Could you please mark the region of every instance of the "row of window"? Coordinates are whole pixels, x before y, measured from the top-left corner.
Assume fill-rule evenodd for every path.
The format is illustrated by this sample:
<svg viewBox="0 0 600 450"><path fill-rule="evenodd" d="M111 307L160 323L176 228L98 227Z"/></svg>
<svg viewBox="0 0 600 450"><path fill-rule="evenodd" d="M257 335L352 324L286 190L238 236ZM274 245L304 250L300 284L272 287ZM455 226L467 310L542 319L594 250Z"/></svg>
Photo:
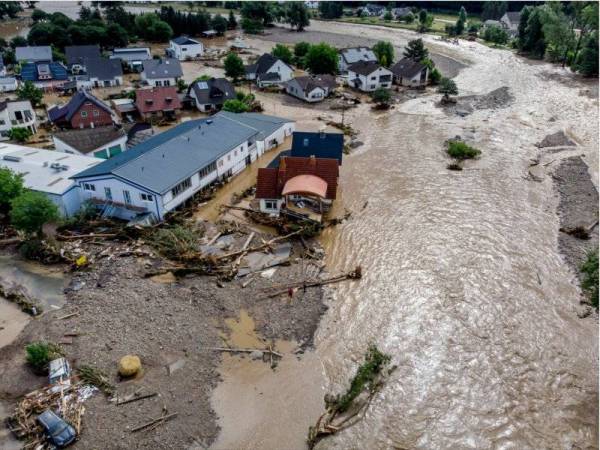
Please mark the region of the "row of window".
<svg viewBox="0 0 600 450"><path fill-rule="evenodd" d="M207 176L211 173L215 171L216 171L216 162L213 162L199 171L198 173L199 175L200 180L201 179Z"/></svg>
<svg viewBox="0 0 600 450"><path fill-rule="evenodd" d="M82 118L87 118L88 116L88 112L86 111L80 111L80 114ZM98 110L93 110L92 113L94 117L99 117L100 114Z"/></svg>
<svg viewBox="0 0 600 450"><path fill-rule="evenodd" d="M155 86L159 87L162 86L167 87L171 85L170 80L166 79L168 80L161 81L163 80L156 80L155 82Z"/></svg>
<svg viewBox="0 0 600 450"><path fill-rule="evenodd" d="M173 197L175 197L191 187L191 178L187 178L175 186L171 191Z"/></svg>
<svg viewBox="0 0 600 450"><path fill-rule="evenodd" d="M140 200L148 202L153 202L154 200L153 195L144 193L140 193ZM126 204L132 204L131 197L131 193L127 190L123 190L123 197ZM110 187L104 187L105 199L112 201L113 199L112 191ZM83 183L84 190L92 192L96 192L96 185L89 183Z"/></svg>

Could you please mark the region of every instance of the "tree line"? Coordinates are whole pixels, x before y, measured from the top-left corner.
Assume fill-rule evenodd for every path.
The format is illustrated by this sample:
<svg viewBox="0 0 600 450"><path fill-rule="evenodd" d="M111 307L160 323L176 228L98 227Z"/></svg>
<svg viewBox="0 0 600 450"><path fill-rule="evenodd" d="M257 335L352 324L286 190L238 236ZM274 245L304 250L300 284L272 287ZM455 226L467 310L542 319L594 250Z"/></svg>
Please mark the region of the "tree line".
<svg viewBox="0 0 600 450"><path fill-rule="evenodd" d="M261 33L265 27L273 26L275 22L286 23L298 31L303 31L310 23L310 13L305 3L297 1L293 1L281 3L275 2L246 1L242 3L240 11L242 17L241 26L244 31L248 33L255 34Z"/></svg>

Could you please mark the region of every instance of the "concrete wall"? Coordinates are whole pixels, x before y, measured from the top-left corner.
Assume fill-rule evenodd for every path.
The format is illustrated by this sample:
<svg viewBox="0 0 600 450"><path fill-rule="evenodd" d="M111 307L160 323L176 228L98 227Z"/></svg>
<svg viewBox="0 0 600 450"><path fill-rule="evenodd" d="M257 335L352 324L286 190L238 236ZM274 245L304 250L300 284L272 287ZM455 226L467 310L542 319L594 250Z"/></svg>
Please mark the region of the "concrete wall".
<svg viewBox="0 0 600 450"><path fill-rule="evenodd" d="M189 58L197 58L202 56L204 52L204 47L202 43L187 45L183 45L181 46L171 41L170 48L175 58L179 60L185 60Z"/></svg>

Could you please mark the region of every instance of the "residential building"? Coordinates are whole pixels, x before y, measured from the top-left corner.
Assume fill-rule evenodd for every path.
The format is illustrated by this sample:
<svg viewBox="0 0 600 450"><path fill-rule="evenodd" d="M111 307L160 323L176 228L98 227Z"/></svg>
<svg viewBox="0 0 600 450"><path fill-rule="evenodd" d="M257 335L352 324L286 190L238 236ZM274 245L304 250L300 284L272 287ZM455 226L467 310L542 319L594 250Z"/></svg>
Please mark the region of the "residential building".
<svg viewBox="0 0 600 450"><path fill-rule="evenodd" d="M392 84L392 79L393 73L389 70L375 62L360 61L348 67L348 85L364 92L372 92L379 88L390 88Z"/></svg>
<svg viewBox="0 0 600 450"><path fill-rule="evenodd" d="M428 66L420 62L407 58L403 58L403 59L394 64L390 69L393 74L393 82L399 85L411 87L419 87L426 86L428 82L429 70Z"/></svg>
<svg viewBox="0 0 600 450"><path fill-rule="evenodd" d="M65 55L67 62L67 69L73 74L86 74L86 70L85 59L100 58L101 54L99 45L78 45L74 46L65 46Z"/></svg>
<svg viewBox="0 0 600 450"><path fill-rule="evenodd" d="M306 76L296 77L286 83L286 92L291 95L301 99L307 102L317 102L321 101L332 93L335 89L337 85L335 77L331 75L314 75L312 76Z"/></svg>
<svg viewBox="0 0 600 450"><path fill-rule="evenodd" d="M234 87L231 82L224 78L212 78L205 81L195 81L188 87L188 95L192 98L197 109L203 112L208 112L221 109L224 102L231 99L235 99L236 95Z"/></svg>
<svg viewBox="0 0 600 450"><path fill-rule="evenodd" d="M135 105L139 114L142 119L149 119L155 117L162 117L175 118L179 113L181 109L181 103L175 86L168 87L157 87L140 89L136 90L136 98Z"/></svg>
<svg viewBox="0 0 600 450"><path fill-rule="evenodd" d="M110 59L102 57L95 58L86 58L84 62L87 70L87 83L81 83L88 86L85 87L108 87L121 86L123 83L123 72L121 62L115 59Z"/></svg>
<svg viewBox="0 0 600 450"><path fill-rule="evenodd" d="M270 86L281 85L291 79L293 75L293 69L281 60L268 53L261 55L255 63L245 66L246 79L249 80L255 81L259 87L266 87Z"/></svg>
<svg viewBox="0 0 600 450"><path fill-rule="evenodd" d="M12 76L2 76L4 77L0 77L0 93L5 92L11 92L15 91L18 87L18 82L16 78Z"/></svg>
<svg viewBox="0 0 600 450"><path fill-rule="evenodd" d="M260 155L274 142L283 142L284 137L290 135L294 128L294 123L286 119L253 113L235 114L222 112L210 118L184 122L137 145L131 149L73 176L82 188L83 196L99 206L104 214L130 220L144 214L151 214L156 220L162 220L166 213L176 208L200 190L217 180L229 178L242 170Z"/></svg>
<svg viewBox="0 0 600 450"><path fill-rule="evenodd" d="M295 131L292 136L292 144L289 156L296 157L309 157L313 156L317 158L332 159L336 159L340 165L342 164L344 145L344 135L341 133L327 133L323 131L317 132L301 132Z"/></svg>
<svg viewBox="0 0 600 450"><path fill-rule="evenodd" d="M370 3L361 8L361 12L363 12L367 15L371 17L376 17L380 16L385 13L386 7L378 4L374 4Z"/></svg>
<svg viewBox="0 0 600 450"><path fill-rule="evenodd" d="M512 11L513 12L506 12L500 19L501 23L511 37L516 37L518 34L518 30L520 21L521 13Z"/></svg>
<svg viewBox="0 0 600 450"><path fill-rule="evenodd" d="M120 59L131 71L140 72L143 70L143 61L153 59L149 47L128 47L126 48L114 48L110 57L112 59Z"/></svg>
<svg viewBox="0 0 600 450"><path fill-rule="evenodd" d="M50 46L26 46L22 47L15 47L15 58L18 63L36 63L41 62L48 63L53 61L52 50Z"/></svg>
<svg viewBox="0 0 600 450"><path fill-rule="evenodd" d="M113 112L107 105L90 93L84 90L80 90L70 99L68 103L62 106L54 106L48 109L48 120L60 128L93 128L101 126L113 125Z"/></svg>
<svg viewBox="0 0 600 450"><path fill-rule="evenodd" d="M80 190L77 183L73 181L70 177L101 162L100 159L76 155L69 155L64 153L42 149L9 144L0 144L0 167L7 168L14 172L22 175L24 184L26 188L45 194L57 205L61 214L68 217L79 211L81 204Z"/></svg>
<svg viewBox="0 0 600 450"><path fill-rule="evenodd" d="M339 50L338 61L338 69L342 75L346 75L349 66L353 64L361 61L372 62L377 62L377 57L371 49L367 47L354 47L352 48L345 48Z"/></svg>
<svg viewBox="0 0 600 450"><path fill-rule="evenodd" d="M129 122L133 122L139 115L138 111L136 107L135 100L130 98L119 98L111 100L110 104L111 108L122 121Z"/></svg>
<svg viewBox="0 0 600 450"><path fill-rule="evenodd" d="M303 220L308 219L318 222L322 221L322 214L329 209L337 194L339 171L338 159L284 156L276 158L276 163L258 170L256 193L255 197L259 200L259 211L274 215L284 214Z"/></svg>
<svg viewBox="0 0 600 450"><path fill-rule="evenodd" d="M170 40L169 48L166 49L166 52L169 57L175 58L181 61L189 60L199 58L204 54L204 46L202 42L192 39L187 36L181 36Z"/></svg>
<svg viewBox="0 0 600 450"><path fill-rule="evenodd" d="M8 135L11 128L28 128L34 135L37 131L37 119L33 108L29 100L7 100L5 101L0 101L0 140L7 140L9 139Z"/></svg>
<svg viewBox="0 0 600 450"><path fill-rule="evenodd" d="M65 153L82 155L105 159L112 157L126 150L127 146L128 135L126 131L123 127L109 126L104 126L95 128L75 129L60 131L53 134L53 141L56 150Z"/></svg>
<svg viewBox="0 0 600 450"><path fill-rule="evenodd" d="M412 9L409 7L399 7L397 8L392 8L391 10L392 16L393 16L395 20L399 20L407 16L412 13ZM384 14L385 16L385 11Z"/></svg>
<svg viewBox="0 0 600 450"><path fill-rule="evenodd" d="M23 64L21 68L21 74L20 76L23 81L31 81L36 87L44 89L58 88L68 81L68 75L66 67L58 62L33 62Z"/></svg>
<svg viewBox="0 0 600 450"><path fill-rule="evenodd" d="M504 24L497 20L487 19L489 20L485 20L483 24L483 27L486 28L494 26L500 28L504 28Z"/></svg>
<svg viewBox="0 0 600 450"><path fill-rule="evenodd" d="M179 60L172 58L163 58L159 59L151 59L143 61L143 70L140 78L151 86L176 86L177 82L183 75L182 69Z"/></svg>

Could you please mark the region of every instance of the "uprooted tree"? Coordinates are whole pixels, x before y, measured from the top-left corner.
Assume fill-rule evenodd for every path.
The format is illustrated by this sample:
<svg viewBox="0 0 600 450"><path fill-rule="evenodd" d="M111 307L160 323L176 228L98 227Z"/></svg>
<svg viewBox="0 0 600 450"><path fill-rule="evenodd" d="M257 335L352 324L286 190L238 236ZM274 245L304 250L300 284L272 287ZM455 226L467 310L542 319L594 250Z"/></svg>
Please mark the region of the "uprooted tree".
<svg viewBox="0 0 600 450"><path fill-rule="evenodd" d="M395 366L389 367L391 357L379 351L375 345L370 345L367 351L364 362L357 370L346 393L335 396L325 395L326 412L320 416L315 425L310 427L307 442L311 450L320 440L330 435L334 434L355 424L362 419L370 403L395 368Z"/></svg>

